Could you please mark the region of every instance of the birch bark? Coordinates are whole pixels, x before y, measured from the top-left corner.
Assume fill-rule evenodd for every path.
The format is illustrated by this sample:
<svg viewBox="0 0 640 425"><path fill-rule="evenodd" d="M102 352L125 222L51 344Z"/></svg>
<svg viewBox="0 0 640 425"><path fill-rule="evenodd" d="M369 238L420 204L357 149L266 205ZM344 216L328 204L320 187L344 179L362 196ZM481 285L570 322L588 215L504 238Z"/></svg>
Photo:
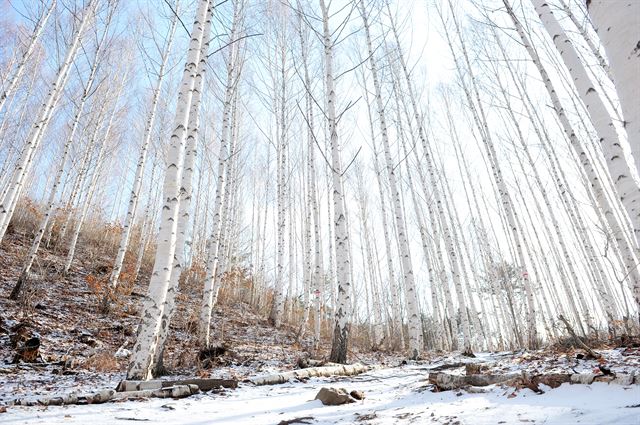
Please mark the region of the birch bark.
<svg viewBox="0 0 640 425"><path fill-rule="evenodd" d="M534 7L572 77L575 86L590 115L591 121L598 135L609 172L614 182L618 197L630 218L637 247L640 247L640 188L632 176L615 127L598 90L590 79L586 70L570 40L552 12L548 3L543 0L531 0ZM622 91L621 95L630 96L635 106L628 113L632 114L639 109L636 95L640 92L637 75L633 66L628 66L628 73L633 73L632 82L627 88L629 93ZM628 120L631 125L629 140L637 153L637 146L640 142L638 135L639 123L634 123L632 115ZM625 47L619 49L630 51L639 41L630 35L618 34L623 37L619 39L615 35L611 36L618 43L624 43ZM621 15L632 14L633 10L623 11ZM612 72L616 68L624 75L622 67L613 67ZM620 7L607 10L620 12ZM639 63L636 53L635 64ZM636 10L640 7L635 1L636 5ZM624 79L618 82L624 84ZM638 128L633 124L638 124Z"/></svg>
<svg viewBox="0 0 640 425"><path fill-rule="evenodd" d="M103 301L103 309L108 309L109 297L113 296L117 287L125 256L128 246L139 200L140 190L142 186L145 168L148 154L148 150L151 140L156 117L157 110L169 55L173 42L175 31L177 24L178 2L176 2L175 8L176 14L172 19L167 39L163 53L161 55L161 62L155 87L152 95L151 106L147 119L143 140L140 149L135 173L133 186L131 190L127 211L123 225L123 230L113 268L109 279L108 288L109 293L105 297Z"/></svg>
<svg viewBox="0 0 640 425"><path fill-rule="evenodd" d="M199 0L184 68L170 144L167 154L167 166L163 189L163 206L155 260L147 296L144 300L137 340L134 346L127 374L127 379L149 379L155 367L156 352L159 348L157 342L161 328L170 325L161 321L165 305L168 287L174 262L180 209L180 185L182 177L185 152L185 145L190 111L203 39L203 32L210 0Z"/></svg>
<svg viewBox="0 0 640 425"><path fill-rule="evenodd" d="M602 42L611 66L611 72L621 104L625 123L624 123L636 168L640 175L640 101L640 80L638 76L640 69L640 2L632 0L589 0L587 4L589 14Z"/></svg>
<svg viewBox="0 0 640 425"><path fill-rule="evenodd" d="M51 0L49 7L45 10L38 21L30 38L26 49L17 65L16 69L5 84L4 80L2 85L4 89L0 95L0 112L2 112L7 100L13 93L21 79L23 73L28 62L32 55L34 50L37 45L40 38L52 13L56 9L57 0Z"/></svg>
<svg viewBox="0 0 640 425"><path fill-rule="evenodd" d="M16 207L18 199L24 187L24 181L33 164L33 157L41 142L51 119L54 110L68 81L70 70L86 28L95 13L99 0L92 0L85 10L78 27L74 33L72 42L68 48L64 59L57 72L55 80L51 85L43 103L40 108L36 120L31 129L21 156L16 166L16 171L11 182L9 190L0 201L0 242L2 240Z"/></svg>
<svg viewBox="0 0 640 425"><path fill-rule="evenodd" d="M405 289L405 299L407 307L409 342L409 358L416 359L421 353L421 324L417 293L405 218L402 209L395 167L392 159L385 114L378 74L371 39L367 14L363 1L359 0L359 7L364 26L370 67L375 93L375 102L381 134L386 165L387 175L389 182L396 224L398 231L398 237Z"/></svg>

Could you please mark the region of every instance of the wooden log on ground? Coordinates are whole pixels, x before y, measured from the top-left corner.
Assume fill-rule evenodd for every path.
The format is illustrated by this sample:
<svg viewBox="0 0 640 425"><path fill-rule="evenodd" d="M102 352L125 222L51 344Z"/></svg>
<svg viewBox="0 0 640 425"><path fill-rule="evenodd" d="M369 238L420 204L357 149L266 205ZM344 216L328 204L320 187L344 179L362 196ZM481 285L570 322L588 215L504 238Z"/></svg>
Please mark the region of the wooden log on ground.
<svg viewBox="0 0 640 425"><path fill-rule="evenodd" d="M178 385L152 390L131 391L115 393L113 399L116 400L146 398L184 398L198 393L200 390L198 386L194 384L189 384L187 385Z"/></svg>
<svg viewBox="0 0 640 425"><path fill-rule="evenodd" d="M481 387L501 383L522 378L522 373L513 373L501 375L482 375L478 374L464 375L455 375L444 373L436 373L434 374L429 374L429 382L434 385L440 390L449 390L456 389L468 386Z"/></svg>
<svg viewBox="0 0 640 425"><path fill-rule="evenodd" d="M375 366L363 365L359 364L328 366L302 369L274 374L259 376L250 378L247 380L255 385L272 385L285 383L293 379L305 379L313 377L348 376L357 375L375 369Z"/></svg>
<svg viewBox="0 0 640 425"><path fill-rule="evenodd" d="M185 379L183 380L152 380L146 381L124 380L119 383L116 389L117 392L137 391L158 389L180 385L197 385L201 391L208 391L212 389L221 387L235 389L238 385L238 380L222 379Z"/></svg>
<svg viewBox="0 0 640 425"><path fill-rule="evenodd" d="M531 376L525 372L521 373L511 373L500 375L485 375L481 374L463 375L454 375L446 373L433 373L429 375L429 382L435 386L439 391L453 390L463 388L471 389L471 392L479 392L479 387L485 387L491 385L498 384L520 388L528 388L538 393L544 393L538 386L543 384L552 388L556 388L564 383L589 385L595 382L605 382L609 384L625 385L633 385L635 374L603 375L596 375L592 373L550 373Z"/></svg>
<svg viewBox="0 0 640 425"><path fill-rule="evenodd" d="M83 404L99 404L104 403L113 399L116 392L111 389L105 389L92 394L79 395L75 393L72 393L64 395L48 396L35 398L28 398L16 399L10 404L22 406L53 406L60 405Z"/></svg>
<svg viewBox="0 0 640 425"><path fill-rule="evenodd" d="M117 392L111 389L102 390L96 393L85 395L80 395L73 393L63 395L32 398L15 399L11 404L19 406L55 406L79 404L99 404L111 401L132 399L149 398L183 398L188 397L199 392L198 386L194 384L189 385L178 385L151 390L151 389L137 391Z"/></svg>

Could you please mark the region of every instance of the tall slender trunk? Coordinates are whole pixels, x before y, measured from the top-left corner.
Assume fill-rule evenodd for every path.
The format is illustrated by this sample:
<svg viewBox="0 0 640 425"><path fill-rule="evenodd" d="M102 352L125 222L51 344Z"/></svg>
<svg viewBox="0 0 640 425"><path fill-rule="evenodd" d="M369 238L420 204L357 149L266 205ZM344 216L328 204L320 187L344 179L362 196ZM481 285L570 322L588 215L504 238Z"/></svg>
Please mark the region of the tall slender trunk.
<svg viewBox="0 0 640 425"><path fill-rule="evenodd" d="M329 11L324 0L319 0L323 25L324 73L327 97L325 116L327 120L331 152L331 168L333 196L333 221L335 232L335 250L337 294L336 305L333 305L335 317L330 361L338 363L346 363L350 327L351 305L351 295L350 256L345 204L345 197L342 179L343 173L340 153L341 149L337 126L336 104L337 100L333 68L334 48L334 42L329 25Z"/></svg>
<svg viewBox="0 0 640 425"><path fill-rule="evenodd" d="M44 214L22 268L21 273L10 295L10 299L16 300L26 280L37 255L39 248L53 212L58 188L62 181L66 162L83 114L85 105L89 98L92 90L98 67L101 52L107 37L109 25L112 15L113 14L109 14L108 21L101 38L96 48L95 57L88 77L78 104L75 109L75 113L68 136L64 144L61 158L54 178L52 187L49 190L49 195L47 200Z"/></svg>
<svg viewBox="0 0 640 425"><path fill-rule="evenodd" d="M2 84L3 90L0 95L0 112L2 112L8 98L11 96L21 80L22 75L28 62L32 55L34 50L38 44L40 38L52 13L56 7L57 0L51 0L49 7L43 11L32 33L27 46L18 63L16 69L10 77L9 76L8 82Z"/></svg>
<svg viewBox="0 0 640 425"><path fill-rule="evenodd" d="M167 288L165 303L162 313L161 322L169 324L175 311L175 298L182 273L186 265L187 236L190 224L193 177L197 154L197 143L200 123L199 114L206 70L212 21L212 13L213 5L210 4L207 12L203 29L198 64L192 91L192 95L187 128L185 154L179 191L180 203L180 210L176 230L177 234L173 264ZM169 330L168 325L160 328L157 337L155 356L154 362L155 366L154 375L158 376L164 372L163 353Z"/></svg>
<svg viewBox="0 0 640 425"><path fill-rule="evenodd" d="M85 10L78 27L73 35L73 39L57 72L55 80L51 85L28 136L25 145L22 155L16 166L16 172L11 182L10 189L0 201L0 241L2 241L24 186L24 180L29 173L33 164L34 156L43 138L45 132L50 122L51 117L65 87L69 77L71 66L74 60L86 27L92 19L99 1L92 0Z"/></svg>
<svg viewBox="0 0 640 425"><path fill-rule="evenodd" d="M210 343L210 325L214 304L214 298L217 298L217 291L215 287L215 282L221 254L221 229L223 225L222 212L224 201L225 181L229 177L225 175L226 163L230 158L228 146L230 134L232 103L237 84L240 77L238 48L235 42L229 51L227 62L227 77L222 116L222 126L218 159L218 174L216 182L216 195L212 220L212 229L208 244L207 260L202 303L200 307L200 320L198 332L199 343L201 347L208 347ZM232 28L231 40L235 39L236 33Z"/></svg>
<svg viewBox="0 0 640 425"><path fill-rule="evenodd" d="M177 24L177 13L172 20L164 50L161 56L161 64L158 72L158 76L152 97L150 110L147 117L146 125L143 140L140 149L135 173L133 186L131 190L127 211L123 225L123 229L117 253L109 280L108 287L108 292L103 301L103 309L108 309L109 299L115 293L126 253L128 248L129 242L139 200L140 191L142 186L146 162L150 143L156 118L156 114L162 88L163 82L166 72L165 70L173 42L175 31ZM178 3L176 2L175 12L178 12Z"/></svg>
<svg viewBox="0 0 640 425"><path fill-rule="evenodd" d="M401 207L400 192L391 153L385 114L380 85L378 78L377 67L372 46L367 14L362 0L360 0L359 5L361 17L364 24L368 56L375 93L375 100L386 164L387 175L389 182L398 234L398 240L403 273L403 279L405 287L405 299L407 307L409 339L409 358L416 359L422 350L421 337L421 323L417 292L407 230L404 214Z"/></svg>
<svg viewBox="0 0 640 425"><path fill-rule="evenodd" d="M624 125L637 171L640 175L640 101L640 80L637 75L640 68L640 49L638 33L640 26L640 2L631 0L589 0L587 4L589 14L602 42L611 66L611 71L625 121Z"/></svg>
<svg viewBox="0 0 640 425"><path fill-rule="evenodd" d="M180 186L182 178L189 116L200 58L204 27L209 6L209 0L199 0L193 26L177 104L176 112L170 144L167 154L167 166L163 189L163 204L160 228L158 236L156 256L147 296L144 301L141 316L141 322L136 342L134 346L127 374L127 379L149 379L155 367L156 352L158 348L158 336L162 327L168 327L169 323L162 320L168 288L174 262L178 228L177 224L180 212Z"/></svg>
<svg viewBox="0 0 640 425"><path fill-rule="evenodd" d="M631 175L619 138L610 116L598 90L589 78L586 68L580 59L577 52L545 0L531 0L535 9L553 41L572 77L573 82L581 99L584 103L600 141L601 147L606 160L608 170L613 180L618 197L630 218L636 243L636 247L640 247L640 188ZM640 144L639 133L640 123L631 123L629 140L637 153L637 144ZM619 40L613 36L617 43L625 43L627 52L622 55L629 55L629 51L637 47L637 37L624 36ZM629 72L633 73L629 96L640 93L637 80L637 67L629 66ZM623 11L618 8L611 8L610 11L621 12L623 16L633 10ZM632 102L637 109L638 97L632 98ZM624 71L619 69L620 73L624 75ZM635 64L639 63L636 57ZM627 100L626 93L622 92Z"/></svg>

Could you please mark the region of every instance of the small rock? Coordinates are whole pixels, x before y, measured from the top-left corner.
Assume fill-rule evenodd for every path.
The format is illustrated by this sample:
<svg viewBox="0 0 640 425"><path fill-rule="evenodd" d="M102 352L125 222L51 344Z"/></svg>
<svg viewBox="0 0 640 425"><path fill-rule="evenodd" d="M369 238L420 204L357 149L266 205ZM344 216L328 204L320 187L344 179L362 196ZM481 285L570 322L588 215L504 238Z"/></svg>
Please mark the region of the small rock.
<svg viewBox="0 0 640 425"><path fill-rule="evenodd" d="M613 381L611 382L613 383L626 386L626 385L630 385L633 383L634 377L633 375L623 374L625 375L617 375Z"/></svg>
<svg viewBox="0 0 640 425"><path fill-rule="evenodd" d="M575 374L571 375L571 382L575 384L585 384L589 385L590 384L594 381L595 375L596 374L590 373L578 373L580 374Z"/></svg>
<svg viewBox="0 0 640 425"><path fill-rule="evenodd" d="M323 387L314 398L321 401L325 405L339 405L356 402L353 397L344 389L328 388Z"/></svg>
<svg viewBox="0 0 640 425"><path fill-rule="evenodd" d="M114 355L116 358L128 358L132 355L131 351L123 347L120 347L116 352Z"/></svg>
<svg viewBox="0 0 640 425"><path fill-rule="evenodd" d="M354 390L350 392L351 397L352 397L357 400L363 400L365 399L365 395L362 391Z"/></svg>

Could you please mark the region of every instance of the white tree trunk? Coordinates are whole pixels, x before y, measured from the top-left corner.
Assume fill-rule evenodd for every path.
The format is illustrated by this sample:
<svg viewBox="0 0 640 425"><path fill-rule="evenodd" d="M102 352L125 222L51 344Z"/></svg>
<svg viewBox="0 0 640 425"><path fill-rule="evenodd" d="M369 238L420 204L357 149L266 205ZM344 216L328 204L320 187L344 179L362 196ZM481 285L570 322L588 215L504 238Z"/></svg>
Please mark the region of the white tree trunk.
<svg viewBox="0 0 640 425"><path fill-rule="evenodd" d="M619 97L625 122L625 127L638 174L640 174L640 101L640 79L638 75L640 71L640 2L633 0L589 0L588 5L588 11L603 45L610 63L611 74Z"/></svg>
<svg viewBox="0 0 640 425"><path fill-rule="evenodd" d="M59 100L69 78L71 66L74 60L86 27L94 15L98 0L91 0L85 11L77 29L74 34L73 39L57 72L55 81L51 85L27 139L20 159L16 167L16 171L10 185L10 189L0 201L0 241L2 241L24 186L24 180L29 173L33 163L33 157L41 142L50 121L53 112Z"/></svg>
<svg viewBox="0 0 640 425"><path fill-rule="evenodd" d="M0 112L2 112L8 98L12 95L20 80L25 69L25 67L38 43L40 38L49 19L57 4L57 0L51 0L51 4L49 6L43 13L38 21L30 38L27 47L18 64L16 69L6 83L3 82L2 86L4 89L0 95Z"/></svg>
<svg viewBox="0 0 640 425"><path fill-rule="evenodd" d="M74 116L68 136L64 144L62 156L47 200L44 214L40 223L26 259L23 265L20 276L10 296L11 299L16 299L37 255L37 253L53 212L58 187L60 186L64 172L64 168L82 116L83 114L85 105L93 89L93 84L97 71L101 52L108 33L109 24L112 15L110 14L102 36L96 48L95 57L81 96L80 101L76 107Z"/></svg>
<svg viewBox="0 0 640 425"><path fill-rule="evenodd" d="M175 300L181 275L186 265L187 237L190 225L193 176L197 154L197 145L200 122L199 114L209 49L209 43L212 24L212 17L213 5L209 5L202 34L201 46L189 114L183 170L179 192L180 202L180 212L178 217L176 243L174 259L166 295L165 305L162 311L161 322L168 324L160 328L158 333L154 364L156 365L156 372L162 372L164 347L169 330L169 324L175 311Z"/></svg>
<svg viewBox="0 0 640 425"><path fill-rule="evenodd" d="M228 146L230 135L230 124L233 99L237 82L240 77L237 42L231 47L227 60L227 77L222 115L222 126L218 160L218 174L216 182L216 195L212 220L212 229L208 244L209 246L207 255L206 274L204 282L203 298L200 309L200 318L198 334L200 347L208 347L210 343L210 326L214 303L214 299L218 297L215 285L216 276L218 272L218 264L222 253L221 249L221 227L223 223L221 216L224 202L226 160L230 160ZM235 36L235 32L231 37L232 41Z"/></svg>
<svg viewBox="0 0 640 425"><path fill-rule="evenodd" d="M175 31L177 24L177 14L172 19L172 20L164 50L161 56L161 64L158 72L158 76L152 97L150 110L147 119L143 140L140 149L135 173L133 186L131 190L127 211L123 225L123 229L117 253L109 280L109 291L112 292L116 290L129 242L139 200L140 191L142 186L149 145L152 137L156 114L163 83L166 72L165 70L173 42ZM105 309L109 300L105 297ZM178 11L177 4L175 8L176 14Z"/></svg>
<svg viewBox="0 0 640 425"><path fill-rule="evenodd" d="M161 321L165 304L167 291L173 267L176 248L177 226L180 210L180 186L182 178L186 138L190 111L203 39L203 32L210 0L199 0L193 26L177 104L176 113L170 144L167 154L167 166L163 189L164 198L155 261L147 296L144 300L137 340L134 346L127 374L127 379L149 379L155 366L154 361L158 347L158 337L161 327L170 325Z"/></svg>
<svg viewBox="0 0 640 425"><path fill-rule="evenodd" d="M572 77L575 86L590 115L592 123L599 137L609 172L613 180L619 198L631 220L636 244L640 248L640 188L631 175L618 135L608 112L599 92L590 79L586 70L570 40L556 19L547 2L543 0L532 0L535 9L552 39ZM620 45L620 51L624 51L622 63L629 62L624 59L625 55L636 56L625 66L612 67L612 72L619 72L624 78L617 83L622 84L630 78L631 84L627 83L621 93L636 106L627 112L633 114L640 110L637 96L640 92L636 66L640 61L637 54L631 54L632 50L637 47L638 38L623 33L612 35L611 40ZM639 141L640 122L633 123L633 115L626 118L632 126L628 130L630 142L637 153ZM611 7L610 2L607 11L616 16L632 15L634 10L621 7ZM626 24L619 23L619 29ZM635 1L636 10L640 8ZM636 22L640 19L636 16Z"/></svg>
<svg viewBox="0 0 640 425"><path fill-rule="evenodd" d="M422 350L421 337L421 321L415 280L406 224L401 204L400 193L395 172L395 168L391 154L383 100L377 72L377 66L374 58L367 15L363 1L359 0L359 5L361 17L363 21L365 30L367 49L375 93L376 106L386 164L387 174L389 181L396 222L405 289L405 300L407 305L409 340L409 357L413 359L417 358Z"/></svg>
<svg viewBox="0 0 640 425"><path fill-rule="evenodd" d="M335 320L334 324L332 346L330 361L338 363L346 363L351 311L351 300L350 257L347 226L346 221L345 198L342 181L341 147L337 128L336 99L336 91L333 70L333 51L334 43L329 26L329 12L324 0L319 0L323 25L323 45L325 66L324 70L327 98L325 115L327 119L330 144L331 148L331 169L333 192L333 221L335 232L335 250L337 294L336 303L333 307Z"/></svg>

